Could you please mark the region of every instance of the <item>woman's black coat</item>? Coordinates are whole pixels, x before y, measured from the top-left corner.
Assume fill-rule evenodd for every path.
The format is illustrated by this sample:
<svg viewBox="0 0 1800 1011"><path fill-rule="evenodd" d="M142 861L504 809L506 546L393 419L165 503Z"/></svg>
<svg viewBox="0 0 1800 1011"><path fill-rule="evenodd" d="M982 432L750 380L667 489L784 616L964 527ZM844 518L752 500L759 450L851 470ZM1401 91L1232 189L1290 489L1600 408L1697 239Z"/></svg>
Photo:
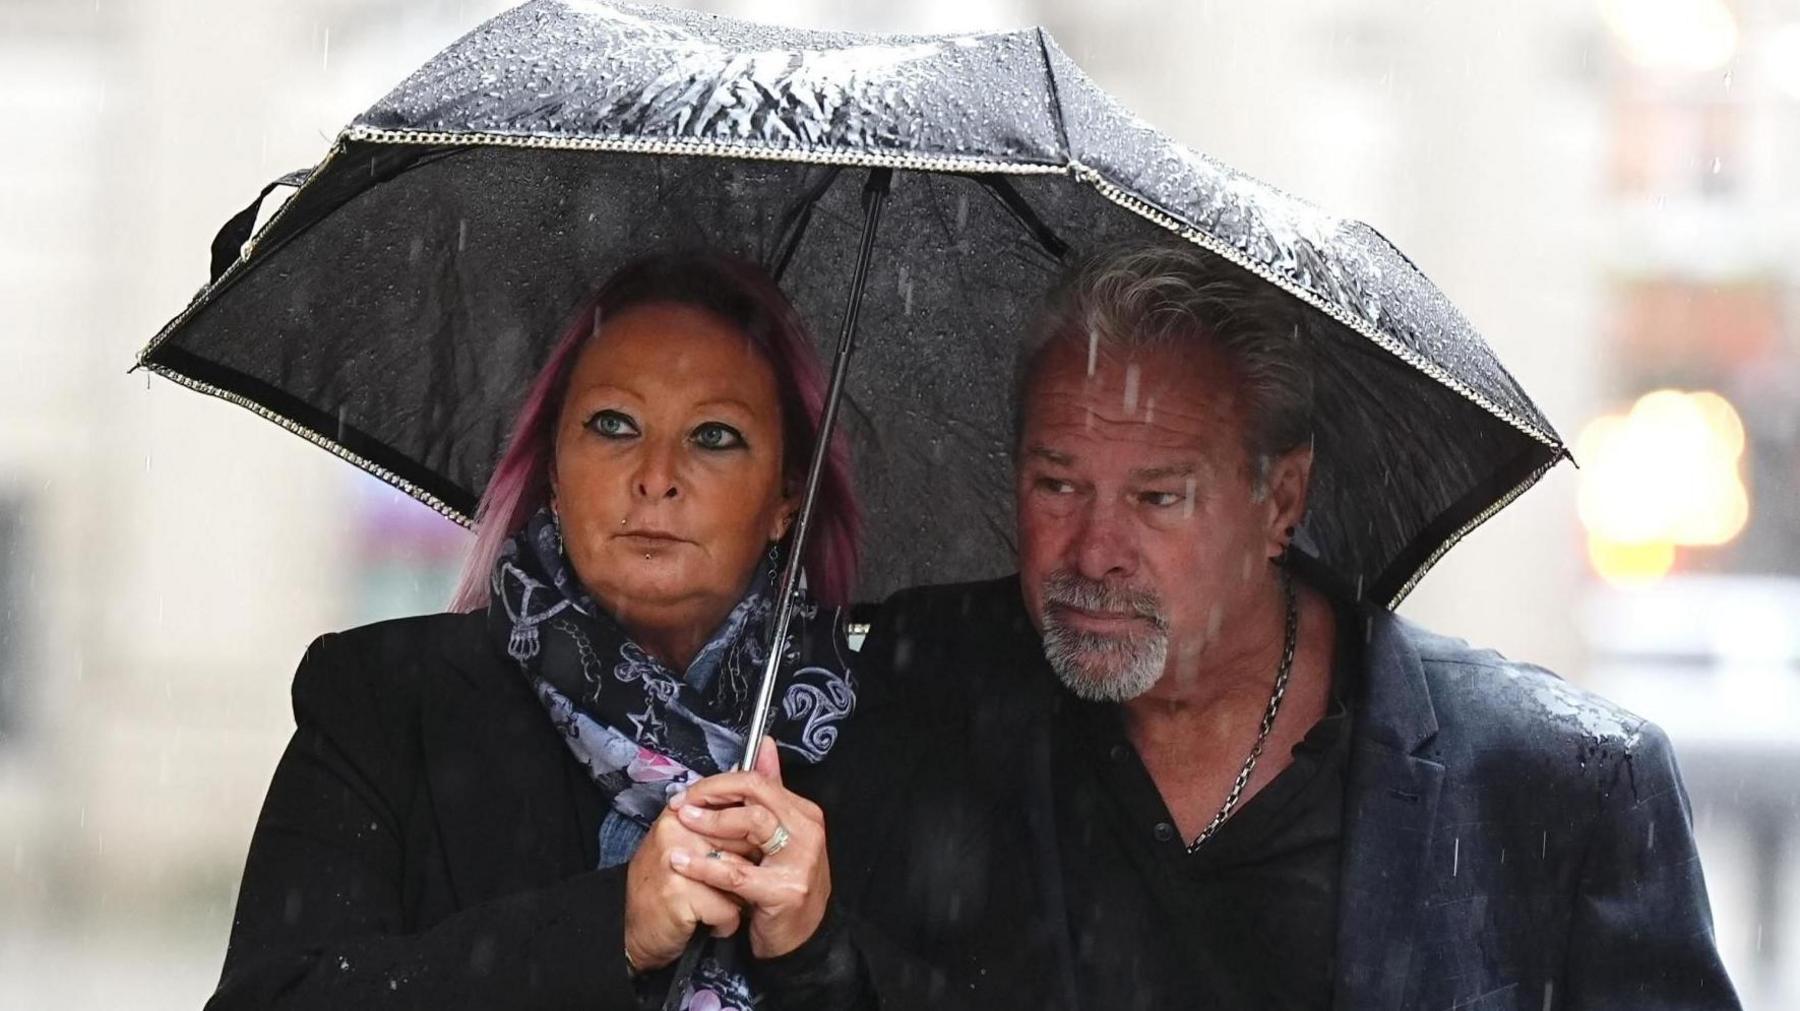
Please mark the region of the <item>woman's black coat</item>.
<svg viewBox="0 0 1800 1011"><path fill-rule="evenodd" d="M625 866L594 871L604 799L573 759L522 677L489 637L482 614L439 614L386 622L319 638L307 651L292 685L297 730L274 775L251 845L220 985L208 1008L636 1008L639 1001L622 955ZM885 948L878 936L834 909L830 919L851 939L861 975L885 988L884 1007L924 1006L932 974ZM775 1007L824 1007L804 976L783 975L779 961L759 967ZM809 769L790 770L789 787L807 794Z"/></svg>

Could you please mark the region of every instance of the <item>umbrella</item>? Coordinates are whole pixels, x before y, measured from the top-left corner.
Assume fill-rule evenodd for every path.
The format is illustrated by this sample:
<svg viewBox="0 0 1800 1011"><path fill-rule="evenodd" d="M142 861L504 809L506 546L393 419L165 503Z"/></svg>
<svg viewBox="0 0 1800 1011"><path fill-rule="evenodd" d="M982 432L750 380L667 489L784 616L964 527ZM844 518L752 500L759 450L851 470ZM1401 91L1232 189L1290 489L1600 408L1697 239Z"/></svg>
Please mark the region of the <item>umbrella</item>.
<svg viewBox="0 0 1800 1011"><path fill-rule="evenodd" d="M1395 606L1444 552L1567 455L1560 438L1466 319L1411 261L1369 226L1322 211L1166 138L1107 96L1041 30L944 36L880 36L782 29L689 12L583 0L535 0L491 20L437 56L348 126L315 169L276 181L293 191L254 235L260 200L229 221L214 244L214 278L142 351L138 366L256 411L468 524L519 402L570 305L621 262L659 245L709 245L766 262L808 319L840 318L828 419L842 396L870 528L861 596L874 598L903 585L992 577L1012 570L1011 393L1024 322L1066 255L1101 241L1180 237L1296 299L1316 372L1317 452L1309 511L1294 542L1316 574ZM789 561L775 627L778 641L791 605L798 561Z"/></svg>
<svg viewBox="0 0 1800 1011"><path fill-rule="evenodd" d="M1104 240L1178 235L1267 281L1303 304L1318 374L1317 458L1311 504L1295 544L1343 587L1394 606L1456 541L1531 485L1566 452L1559 437L1463 315L1405 256L1369 226L1322 211L1164 137L1101 91L1041 30L945 36L880 36L783 29L690 12L578 0L537 0L498 16L445 50L354 121L254 237L255 206L229 223L214 246L216 277L141 352L140 366L256 411L467 524L521 397L570 305L624 259L660 245L714 245L770 263L805 316L817 323L841 319L865 222L861 196L871 168L893 169L892 191L868 269L856 368L849 370L845 413L870 526L861 596L873 600L902 585L984 578L1011 572L1010 389L1024 321L1065 254Z"/></svg>

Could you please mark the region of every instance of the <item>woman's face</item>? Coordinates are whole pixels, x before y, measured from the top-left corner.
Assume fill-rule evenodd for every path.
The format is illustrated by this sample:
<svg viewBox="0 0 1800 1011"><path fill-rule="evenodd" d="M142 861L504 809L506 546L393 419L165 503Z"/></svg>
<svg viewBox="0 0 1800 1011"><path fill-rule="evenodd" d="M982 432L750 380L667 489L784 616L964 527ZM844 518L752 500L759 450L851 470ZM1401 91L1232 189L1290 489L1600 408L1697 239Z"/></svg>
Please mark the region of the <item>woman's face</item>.
<svg viewBox="0 0 1800 1011"><path fill-rule="evenodd" d="M555 439L553 493L569 560L588 590L634 632L651 629L695 649L738 601L769 542L782 536L797 504L784 489L781 412L774 370L739 329L710 311L674 303L650 303L632 307L606 320L579 355L561 411Z"/></svg>

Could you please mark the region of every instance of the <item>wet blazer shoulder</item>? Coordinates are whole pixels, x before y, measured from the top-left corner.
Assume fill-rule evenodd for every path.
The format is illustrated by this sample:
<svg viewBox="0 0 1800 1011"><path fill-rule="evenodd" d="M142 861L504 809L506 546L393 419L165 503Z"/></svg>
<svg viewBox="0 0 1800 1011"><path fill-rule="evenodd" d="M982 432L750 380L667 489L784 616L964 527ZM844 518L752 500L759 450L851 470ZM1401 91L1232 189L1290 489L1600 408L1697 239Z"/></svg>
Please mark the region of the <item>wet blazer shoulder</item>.
<svg viewBox="0 0 1800 1011"><path fill-rule="evenodd" d="M1534 797L1540 806L1555 798L1571 803L1570 815L1590 815L1623 773L1638 765L1653 779L1661 766L1672 766L1668 739L1655 724L1534 664L1510 659L1491 649L1475 647L1458 638L1435 633L1396 615L1388 617L1419 659L1427 699L1437 726L1437 733L1418 753L1453 768L1490 789L1507 786Z"/></svg>

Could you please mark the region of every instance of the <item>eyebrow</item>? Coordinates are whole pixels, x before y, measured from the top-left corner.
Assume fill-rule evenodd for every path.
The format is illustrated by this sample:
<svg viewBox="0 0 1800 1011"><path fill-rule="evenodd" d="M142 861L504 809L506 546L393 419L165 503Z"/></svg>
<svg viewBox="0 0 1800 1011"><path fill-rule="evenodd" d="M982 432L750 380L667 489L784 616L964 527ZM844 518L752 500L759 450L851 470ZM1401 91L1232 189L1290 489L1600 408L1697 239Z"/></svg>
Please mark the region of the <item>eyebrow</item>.
<svg viewBox="0 0 1800 1011"><path fill-rule="evenodd" d="M569 394L605 391L624 395L640 401L644 399L642 394L634 390L603 380L578 389L570 388ZM755 413L747 403L735 397L723 396L706 399L693 406L699 409L721 406L729 406L751 415Z"/></svg>
<svg viewBox="0 0 1800 1011"><path fill-rule="evenodd" d="M1075 458L1069 454L1047 448L1041 445L1034 445L1025 450L1028 456L1043 460L1054 465L1063 466L1069 466L1073 464Z"/></svg>

